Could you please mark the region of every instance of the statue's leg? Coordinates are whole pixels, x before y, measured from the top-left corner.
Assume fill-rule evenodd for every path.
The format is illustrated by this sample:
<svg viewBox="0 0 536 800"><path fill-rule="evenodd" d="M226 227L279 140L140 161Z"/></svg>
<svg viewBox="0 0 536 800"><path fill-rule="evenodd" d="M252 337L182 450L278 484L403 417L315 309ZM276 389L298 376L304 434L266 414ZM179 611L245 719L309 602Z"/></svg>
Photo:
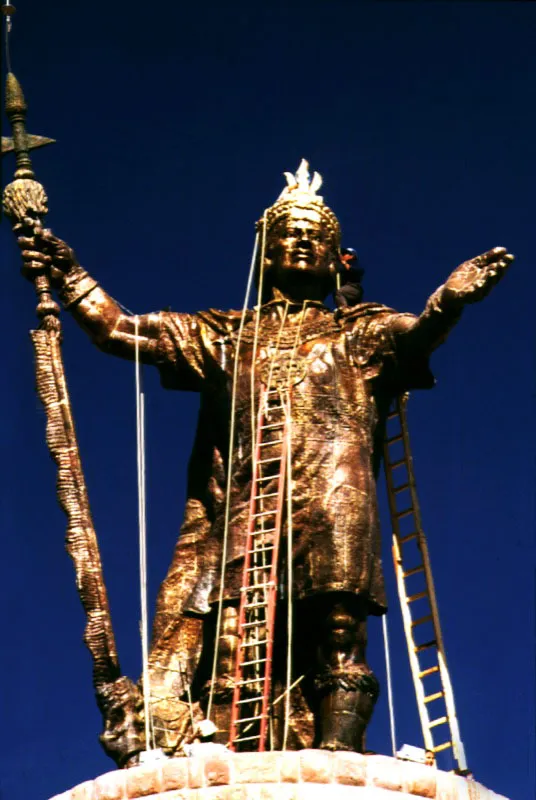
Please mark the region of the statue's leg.
<svg viewBox="0 0 536 800"><path fill-rule="evenodd" d="M314 680L316 745L322 749L362 751L364 734L372 713L379 689L377 680L366 663L366 605L351 594L331 593L319 599L319 606L321 623L318 627L318 636L316 646L316 666Z"/></svg>

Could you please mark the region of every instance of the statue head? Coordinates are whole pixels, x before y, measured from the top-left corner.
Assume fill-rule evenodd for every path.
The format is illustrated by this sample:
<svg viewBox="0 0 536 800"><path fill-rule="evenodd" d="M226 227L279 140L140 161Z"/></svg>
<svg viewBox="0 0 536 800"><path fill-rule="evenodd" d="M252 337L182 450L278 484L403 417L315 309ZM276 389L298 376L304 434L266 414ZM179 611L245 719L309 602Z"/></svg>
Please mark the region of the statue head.
<svg viewBox="0 0 536 800"><path fill-rule="evenodd" d="M340 260L340 226L335 214L325 205L323 199L317 192L323 181L316 171L311 181L306 160L302 160L296 175L285 173L287 185L273 206L268 208L256 228L265 238L262 301L267 301L272 295L275 287L285 294L305 299L322 299L334 288L336 271ZM257 286L260 279L260 262L257 271Z"/></svg>

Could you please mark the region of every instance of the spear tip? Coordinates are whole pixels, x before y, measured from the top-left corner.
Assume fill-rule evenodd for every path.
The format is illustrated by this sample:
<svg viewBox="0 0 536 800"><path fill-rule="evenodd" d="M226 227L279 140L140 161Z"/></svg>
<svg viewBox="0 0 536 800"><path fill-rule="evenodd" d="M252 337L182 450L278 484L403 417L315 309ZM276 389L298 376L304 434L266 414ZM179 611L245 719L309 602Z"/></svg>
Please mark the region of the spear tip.
<svg viewBox="0 0 536 800"><path fill-rule="evenodd" d="M27 111L27 107L20 83L16 77L12 72L8 72L6 80L5 101L5 105L8 116L17 113L24 113Z"/></svg>

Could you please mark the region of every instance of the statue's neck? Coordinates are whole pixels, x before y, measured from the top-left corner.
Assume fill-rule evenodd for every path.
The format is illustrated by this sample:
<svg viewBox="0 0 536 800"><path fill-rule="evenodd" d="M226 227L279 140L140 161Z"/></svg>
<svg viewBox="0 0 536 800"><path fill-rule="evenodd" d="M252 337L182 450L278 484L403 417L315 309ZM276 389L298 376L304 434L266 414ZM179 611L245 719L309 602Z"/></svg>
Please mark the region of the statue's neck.
<svg viewBox="0 0 536 800"><path fill-rule="evenodd" d="M272 300L285 301L290 303L302 305L306 301L312 301L323 302L325 298L325 294L324 287L320 286L318 281L294 281L285 286L272 286L268 297L268 301Z"/></svg>

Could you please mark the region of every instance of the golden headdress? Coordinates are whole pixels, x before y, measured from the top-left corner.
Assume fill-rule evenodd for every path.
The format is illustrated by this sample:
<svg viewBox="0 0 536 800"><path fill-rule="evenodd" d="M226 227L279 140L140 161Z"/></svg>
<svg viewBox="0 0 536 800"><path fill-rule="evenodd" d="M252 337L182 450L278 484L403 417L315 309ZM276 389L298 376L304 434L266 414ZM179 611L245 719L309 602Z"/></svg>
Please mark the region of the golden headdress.
<svg viewBox="0 0 536 800"><path fill-rule="evenodd" d="M303 158L295 175L289 172L284 172L287 184L274 204L266 210L264 217L257 224L258 230L266 218L266 226L268 231L278 222L288 216L291 209L296 208L311 209L320 214L323 223L333 240L336 247L340 246L341 231L338 219L330 208L325 204L322 196L318 195L317 190L322 186L322 178L318 172L314 172L312 180L310 178L309 163Z"/></svg>

